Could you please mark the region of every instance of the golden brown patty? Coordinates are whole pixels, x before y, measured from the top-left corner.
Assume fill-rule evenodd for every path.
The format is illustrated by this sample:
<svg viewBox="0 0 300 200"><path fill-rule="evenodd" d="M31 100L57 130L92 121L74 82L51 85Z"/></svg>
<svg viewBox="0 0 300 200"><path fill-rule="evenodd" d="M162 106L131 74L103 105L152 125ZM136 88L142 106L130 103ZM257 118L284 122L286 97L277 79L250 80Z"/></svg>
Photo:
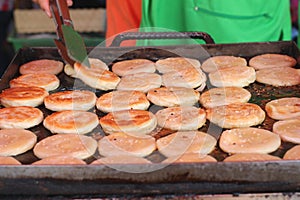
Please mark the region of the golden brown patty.
<svg viewBox="0 0 300 200"><path fill-rule="evenodd" d="M99 124L97 115L91 112L83 111L67 110L65 111L61 111L52 113L52 114L47 116L45 119L43 123L44 126L53 133L64 133L68 134L71 133L84 134L88 133L94 129Z"/></svg>
<svg viewBox="0 0 300 200"><path fill-rule="evenodd" d="M2 105L6 107L21 106L27 106L36 107L42 104L44 100L45 97L49 95L47 91L43 88L37 87L31 86L33 87L22 87L10 88L3 90L1 94L0 95L0 101Z"/></svg>
<svg viewBox="0 0 300 200"><path fill-rule="evenodd" d="M262 129L256 128L238 128L224 131L221 135L219 143L220 148L225 152L234 154L237 153L269 153L273 152L279 148L281 144L280 137L276 134L270 131Z"/></svg>
<svg viewBox="0 0 300 200"><path fill-rule="evenodd" d="M85 159L91 157L95 152L97 148L97 141L90 137L84 135L72 134L59 134L51 136L50 136L43 139L36 144L33 150L33 151L35 155L36 156L41 159L54 156L70 156L81 159Z"/></svg>
<svg viewBox="0 0 300 200"><path fill-rule="evenodd" d="M293 147L286 152L283 157L284 160L300 160L300 145L297 145Z"/></svg>
<svg viewBox="0 0 300 200"><path fill-rule="evenodd" d="M79 79L85 83L87 85L93 88L103 90L110 90L115 89L120 81L120 79L117 75L112 72L111 71L98 68L89 68L78 63L74 63L74 69L75 73L73 76Z"/></svg>
<svg viewBox="0 0 300 200"><path fill-rule="evenodd" d="M96 102L97 97L96 97L95 93L92 92L87 90L74 90L72 91L63 91L54 93L48 96L44 99L44 103L46 108L53 111L72 110L81 110L85 111L90 109L94 107Z"/></svg>
<svg viewBox="0 0 300 200"><path fill-rule="evenodd" d="M237 153L225 158L223 161L226 162L236 162L259 161L272 161L281 160L281 158L276 156L271 155L263 153Z"/></svg>
<svg viewBox="0 0 300 200"><path fill-rule="evenodd" d="M155 63L147 59L134 59L130 60L126 60L117 62L112 65L112 71L118 75L120 76L124 76L129 74L133 74L143 72L154 73L156 69L155 67Z"/></svg>
<svg viewBox="0 0 300 200"><path fill-rule="evenodd" d="M21 164L18 160L13 157L7 156L0 156L0 165L21 165Z"/></svg>
<svg viewBox="0 0 300 200"><path fill-rule="evenodd" d="M200 95L201 94L197 91L191 88L175 87L164 87L160 88L157 88L153 89L148 92L147 97L153 104L166 107L181 106L191 106L197 103L199 99Z"/></svg>
<svg viewBox="0 0 300 200"><path fill-rule="evenodd" d="M195 163L212 162L217 162L217 160L213 157L209 155L204 155L197 153L185 153L180 156L170 157L162 161L162 163Z"/></svg>
<svg viewBox="0 0 300 200"><path fill-rule="evenodd" d="M60 82L56 75L52 74L41 74L35 73L37 74L25 74L20 76L16 78L11 80L9 83L11 88L20 87L31 87L31 86L44 88L47 91L49 91L57 89L59 86Z"/></svg>
<svg viewBox="0 0 300 200"><path fill-rule="evenodd" d="M264 121L265 117L265 113L258 105L251 103L232 103L232 104L210 108L207 109L207 119L211 122L223 128L232 128L245 127L254 126L260 124Z"/></svg>
<svg viewBox="0 0 300 200"><path fill-rule="evenodd" d="M207 80L206 76L202 71L201 69L190 68L183 68L185 69L180 69L175 71L164 73L162 76L162 84L166 87L179 87L196 88L204 84L205 86Z"/></svg>
<svg viewBox="0 0 300 200"><path fill-rule="evenodd" d="M217 142L215 138L212 136L208 134L198 131L178 131L180 132L173 133L167 136L158 139L156 142L157 147L160 153L167 157L171 157L181 155L184 153L196 153L206 155L204 154L209 154L214 149Z"/></svg>
<svg viewBox="0 0 300 200"><path fill-rule="evenodd" d="M263 69L256 71L256 81L264 84L276 86L276 87L281 86L291 86L300 84L300 70L288 67L278 67L276 68L271 68Z"/></svg>
<svg viewBox="0 0 300 200"><path fill-rule="evenodd" d="M191 69L193 68L200 69L200 65L201 65L199 61L195 59L182 57L169 57L171 58L161 59L155 62L156 68L160 73L164 73L171 72L183 69Z"/></svg>
<svg viewBox="0 0 300 200"><path fill-rule="evenodd" d="M141 73L131 74L127 75L122 77L120 82L117 87L117 90L133 90L140 91L146 93L150 90L154 88L157 88L161 86L162 82L161 76L155 73L151 73L139 72Z"/></svg>
<svg viewBox="0 0 300 200"><path fill-rule="evenodd" d="M124 110L122 111L118 111L110 113L100 119L100 124L104 132L111 134L112 133L118 132L122 132L141 135L150 133L151 131L155 129L157 124L157 120L154 114L148 111L140 110Z"/></svg>
<svg viewBox="0 0 300 200"><path fill-rule="evenodd" d="M101 155L106 157L113 156L128 155L133 156L144 157L150 155L156 148L155 140L156 139L151 136L147 135L141 136L135 136L128 134L120 132L116 133L114 133L104 137L98 142L98 150L100 154Z"/></svg>
<svg viewBox="0 0 300 200"><path fill-rule="evenodd" d="M33 148L33 147L36 143L37 139L37 136L32 132L28 130L18 129L2 129L4 130L0 130L0 156L13 156L21 154Z"/></svg>
<svg viewBox="0 0 300 200"><path fill-rule="evenodd" d="M113 92L106 93L99 97L96 103L96 105L97 109L103 112L109 112L125 110L133 109L140 110L147 110L150 105L150 104L144 92L138 91L111 91Z"/></svg>
<svg viewBox="0 0 300 200"><path fill-rule="evenodd" d="M206 114L204 109L199 108L191 106L185 106L181 107L171 107L160 110L155 114L158 122L158 126L173 130L196 130L204 125L206 121Z"/></svg>
<svg viewBox="0 0 300 200"><path fill-rule="evenodd" d="M257 70L269 68L280 67L291 67L295 66L297 62L296 59L293 58L287 55L277 54L263 54L251 58L249 61L249 65Z"/></svg>
<svg viewBox="0 0 300 200"><path fill-rule="evenodd" d="M233 56L213 56L215 57L211 57L204 61L201 67L203 70L204 71L208 73L216 71L220 69L226 68L229 67L240 67L247 66L247 62L245 58Z"/></svg>
<svg viewBox="0 0 300 200"><path fill-rule="evenodd" d="M26 63L20 66L19 70L21 74L59 74L63 69L63 63L59 61L55 60L45 59L41 59L37 60L34 60Z"/></svg>
<svg viewBox="0 0 300 200"><path fill-rule="evenodd" d="M24 106L17 106L19 107L14 107L4 108L0 109L0 128L5 129L16 128L25 129L30 128L39 124L43 121L43 113L37 108L30 107Z"/></svg>
<svg viewBox="0 0 300 200"><path fill-rule="evenodd" d="M92 162L91 165L103 165L103 164L107 165L114 164L118 164L123 165L120 167L126 167L126 164L151 164L151 161L147 160L146 158L133 156L125 155L119 155L121 156L116 155L118 156L113 156L105 157L98 159ZM133 166L128 166L131 167ZM127 171L126 168L125 170Z"/></svg>
<svg viewBox="0 0 300 200"><path fill-rule="evenodd" d="M283 120L291 118L299 117L300 115L300 98L296 97L285 97L287 98L283 98L271 101L266 104L265 109L269 117L270 117L277 120Z"/></svg>
<svg viewBox="0 0 300 200"><path fill-rule="evenodd" d="M86 163L82 160L81 159L70 156L66 156L65 155L61 156L57 156L47 157L40 160L34 162L32 165L85 165Z"/></svg>
<svg viewBox="0 0 300 200"><path fill-rule="evenodd" d="M239 87L223 87L221 88L212 88L202 93L199 100L202 106L206 108L210 108L220 106L227 105L233 103L244 103L248 102L251 97L251 93L247 90L243 88Z"/></svg>
<svg viewBox="0 0 300 200"><path fill-rule="evenodd" d="M300 118L296 118L294 119L285 120L281 121L278 121L273 124L273 132L278 134L281 138L284 141L300 144Z"/></svg>
<svg viewBox="0 0 300 200"><path fill-rule="evenodd" d="M244 87L249 85L254 82L256 78L256 74L254 68L250 67L243 66L241 67L231 67L223 68L213 72L209 73L209 79L212 85L218 87Z"/></svg>

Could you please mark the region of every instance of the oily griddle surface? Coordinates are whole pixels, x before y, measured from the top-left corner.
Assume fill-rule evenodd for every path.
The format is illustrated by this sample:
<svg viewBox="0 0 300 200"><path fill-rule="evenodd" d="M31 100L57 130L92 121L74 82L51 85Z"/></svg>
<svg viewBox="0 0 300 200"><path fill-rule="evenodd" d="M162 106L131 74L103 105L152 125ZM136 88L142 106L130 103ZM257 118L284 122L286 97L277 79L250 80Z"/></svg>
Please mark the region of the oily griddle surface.
<svg viewBox="0 0 300 200"><path fill-rule="evenodd" d="M299 162L295 161L261 162L255 162L225 163L221 162L227 155L218 147L210 154L220 162L216 163L209 163L199 164L195 163L187 164L174 164L151 173L131 174L120 172L113 169L107 169L102 166L69 166L65 167L55 166L50 167L36 166L28 165L37 160L31 151L15 157L25 165L17 167L1 167L0 178L1 177L13 182L18 181L27 181L46 180L45 186L47 190L39 192L44 193L53 192L51 188L58 182L47 181L54 179L59 179L65 181L69 184L73 183L75 187L65 191L68 194L73 194L81 191L76 187L79 180L90 180L86 187L82 186L82 192L89 191L89 187L94 187L93 181L97 181L121 184L129 186L127 192L137 192L135 184L133 190L127 183L138 183L149 184L184 182L202 182L203 189L195 188L191 185L186 186L186 191L195 191L213 193L226 191L228 192L233 191L232 187L246 190L242 183L248 182L256 184L252 187L258 191L274 190L280 188L284 190L294 189L297 184L292 187L289 184L284 187L277 182L281 182L288 183L290 179L293 182L300 183L300 179L295 178L299 167ZM231 55L244 57L248 60L253 56L265 53L279 53L289 55L298 60L299 52L295 44L291 42L276 42L272 43L251 43L215 45L202 45L199 50L199 45L195 46L153 47L118 48L100 48L92 51L89 49L91 57L98 57L110 66L117 61L139 58L146 58L155 61L160 59L179 55L197 59L202 62L210 56L223 55ZM60 56L55 48L26 48L19 51L9 66L0 83L0 89L8 88L10 80L20 75L18 71L20 65L29 61L43 58L61 60ZM284 97L300 96L300 85L287 87L278 87L268 86L256 82L245 88L252 93L252 97L249 102L255 103L263 108L268 101ZM58 76L61 82L60 88L52 92L74 89L74 79L61 72ZM220 128L208 122L200 130L212 135L218 139L221 133ZM38 136L38 141L52 134L41 125L39 125L30 129ZM271 154L282 157L286 151L295 144L283 142L280 148ZM272 130L272 126L275 121L266 115L266 120L257 127L269 130ZM146 158L153 161L155 166L165 158L156 151ZM230 186L220 187L218 191L205 184L215 182L229 182ZM94 132L88 135L98 139L104 135L99 125ZM155 191L168 191L157 185L152 186L144 185ZM158 138L171 133L169 130L162 130L154 137ZM43 111L45 117L52 113L43 106L38 107ZM90 89L83 84L76 84L76 89ZM273 183L269 187L256 183L265 181ZM85 160L88 164L96 159L99 155L96 152L95 157ZM117 187L111 191L118 193L125 192ZM98 97L106 92L97 90L95 92ZM100 118L103 114L95 109L91 112L96 112ZM7 188L4 187L0 192L6 192ZM168 185L171 190L175 189ZM284 177L281 172L286 173ZM26 191L20 189L21 193ZM104 192L107 190L103 189L100 191ZM248 175L244 175L247 170ZM295 67L299 68L299 64ZM252 189L248 187L249 191Z"/></svg>

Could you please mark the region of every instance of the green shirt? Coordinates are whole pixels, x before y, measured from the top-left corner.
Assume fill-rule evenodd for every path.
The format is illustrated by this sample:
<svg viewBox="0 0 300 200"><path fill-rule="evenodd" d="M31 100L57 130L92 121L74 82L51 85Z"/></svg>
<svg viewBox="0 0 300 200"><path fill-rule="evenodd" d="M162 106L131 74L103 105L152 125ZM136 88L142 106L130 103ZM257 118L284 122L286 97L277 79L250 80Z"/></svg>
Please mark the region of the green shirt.
<svg viewBox="0 0 300 200"><path fill-rule="evenodd" d="M141 31L180 31L178 32L193 31L206 32L212 36L216 43L254 42L260 42L284 40L291 40L291 28L290 5L289 0L143 0L142 9ZM184 43L183 41L167 41L157 40L155 41L139 41L139 44L146 45Z"/></svg>

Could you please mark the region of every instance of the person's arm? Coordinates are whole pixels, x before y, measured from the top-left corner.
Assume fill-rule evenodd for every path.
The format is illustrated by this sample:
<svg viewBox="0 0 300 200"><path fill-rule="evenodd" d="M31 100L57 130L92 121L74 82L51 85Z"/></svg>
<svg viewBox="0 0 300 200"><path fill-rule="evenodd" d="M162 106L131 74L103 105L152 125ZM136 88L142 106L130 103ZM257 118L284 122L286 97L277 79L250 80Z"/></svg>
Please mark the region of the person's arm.
<svg viewBox="0 0 300 200"><path fill-rule="evenodd" d="M49 17L53 17L52 16L50 11L49 0L31 0L34 2L38 4L40 5L38 6L42 7L40 8L44 10ZM72 0L66 0L68 5L68 6L72 6L73 2Z"/></svg>

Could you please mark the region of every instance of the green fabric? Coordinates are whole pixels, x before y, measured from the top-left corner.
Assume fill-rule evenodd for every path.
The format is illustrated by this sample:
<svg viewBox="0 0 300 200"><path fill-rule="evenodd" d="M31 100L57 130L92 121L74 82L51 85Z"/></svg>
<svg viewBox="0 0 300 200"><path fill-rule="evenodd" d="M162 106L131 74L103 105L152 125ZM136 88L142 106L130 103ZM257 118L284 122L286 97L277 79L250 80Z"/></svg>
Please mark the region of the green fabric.
<svg viewBox="0 0 300 200"><path fill-rule="evenodd" d="M197 31L206 32L212 36L216 43L254 42L260 42L284 40L291 40L291 30L290 5L289 0L143 0L142 9L141 31L177 31L181 32L188 31ZM143 45L148 45L184 43L187 41L168 41L157 40L155 41L139 41L138 44Z"/></svg>

